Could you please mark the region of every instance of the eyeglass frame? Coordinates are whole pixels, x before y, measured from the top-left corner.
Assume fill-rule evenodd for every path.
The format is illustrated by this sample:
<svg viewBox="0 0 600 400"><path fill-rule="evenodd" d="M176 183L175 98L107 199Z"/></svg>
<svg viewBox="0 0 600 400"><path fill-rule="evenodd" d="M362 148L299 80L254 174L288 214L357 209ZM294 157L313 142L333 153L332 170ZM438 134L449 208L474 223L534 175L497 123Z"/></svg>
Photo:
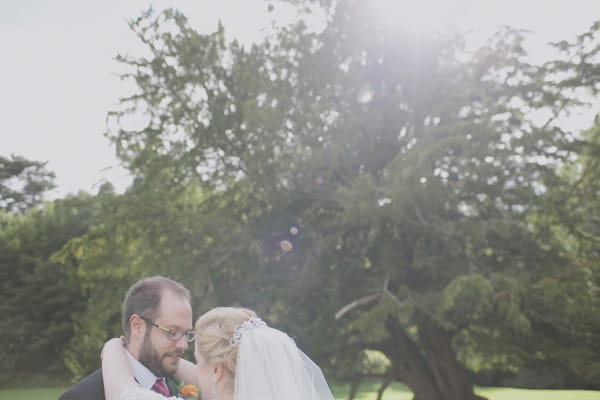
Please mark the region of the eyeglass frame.
<svg viewBox="0 0 600 400"><path fill-rule="evenodd" d="M195 340L195 333L194 329L186 331L178 330L174 330L161 326L146 318L141 316L139 316L141 319L152 326L157 328L162 331L166 333L167 339L175 342L179 341L182 337L186 336L186 341L190 343ZM177 338L172 337L170 336L177 335Z"/></svg>

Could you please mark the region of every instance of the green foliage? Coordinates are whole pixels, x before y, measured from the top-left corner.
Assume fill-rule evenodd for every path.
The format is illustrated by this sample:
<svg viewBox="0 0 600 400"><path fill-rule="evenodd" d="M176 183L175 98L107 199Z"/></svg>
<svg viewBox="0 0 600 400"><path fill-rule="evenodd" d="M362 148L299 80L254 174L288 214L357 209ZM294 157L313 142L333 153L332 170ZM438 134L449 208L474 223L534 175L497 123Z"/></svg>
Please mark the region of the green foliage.
<svg viewBox="0 0 600 400"><path fill-rule="evenodd" d="M130 25L151 51L148 58L120 57L139 89L108 117L113 128L109 133L120 157L137 179L123 208L124 221L107 225L108 233L120 228L122 261L139 272L164 269L187 277L203 298L201 310L220 302L251 305L299 337L313 352L333 365L357 365L361 349L382 349L396 371L423 368L420 377L451 399L450 387L425 377L441 365L448 371L461 371L452 354L457 347L462 360L492 360L470 364L510 370L551 355L550 346L538 338L548 336L543 327L557 300L540 300L563 273L594 249L595 222L584 221L585 210L596 210L597 198L581 184L580 203L567 195L587 154L596 154L595 146L555 124L553 118L578 103L563 88L590 85L589 79L561 84L548 78L553 68L574 69L572 64L537 66L524 62L523 33L505 29L472 55L464 53L462 37L443 26L430 36L388 31L364 10L369 2L345 1L330 7L328 24L322 32L310 32L301 20L248 49L225 40L222 26L212 35L198 35L177 10L145 14ZM570 320L580 302L591 308L597 301L572 291L569 298L575 305L563 315ZM124 130L122 122L136 113L145 115L145 127L139 130ZM569 284L589 283L593 293L598 266L590 265L589 275L579 274ZM587 161L589 177L598 178L595 161ZM98 241L101 254L111 255L113 247ZM532 120L531 115L544 112L552 116L546 121ZM579 320L586 336L596 325ZM338 321L332 316L348 304Z"/></svg>
<svg viewBox="0 0 600 400"><path fill-rule="evenodd" d="M470 320L475 321L490 310L494 288L490 282L482 275L475 274L458 276L445 287L442 293L442 303L440 307L445 318L447 318L463 326L467 325Z"/></svg>
<svg viewBox="0 0 600 400"><path fill-rule="evenodd" d="M186 208L186 193L175 199L158 191L145 193L143 206L139 207L138 192L133 191L123 196L98 196L97 201L101 222L68 243L53 256L55 260L71 270L81 293L87 300L75 319L74 334L65 349L65 364L75 378L80 378L99 367L98 355L102 345L108 338L118 336L121 331L121 304L129 286L143 276L162 274L185 283L191 276L185 274L194 268L195 253L187 254L193 242L193 221L185 220L186 216L174 211Z"/></svg>
<svg viewBox="0 0 600 400"><path fill-rule="evenodd" d="M6 381L20 374L46 373L51 376L64 376L65 370L62 362L64 346L74 334L74 317L85 305L86 300L79 291L77 282L71 269L53 259L52 255L72 238L82 235L95 220L94 199L87 195L82 194L45 204L43 208L20 215L0 213L0 277L3 299L0 310L3 316L0 327L3 333L0 339L0 356L3 372L0 379Z"/></svg>
<svg viewBox="0 0 600 400"><path fill-rule="evenodd" d="M381 375L383 376L387 371L390 366L390 362L384 354L380 352L372 350L365 350L363 358L363 363L358 371L367 375L372 374Z"/></svg>
<svg viewBox="0 0 600 400"><path fill-rule="evenodd" d="M38 204L42 201L43 193L55 187L53 180L55 177L54 173L50 172L45 169L45 163L36 161L32 161L20 156L13 155L9 158L0 156L0 210L11 212L22 212Z"/></svg>

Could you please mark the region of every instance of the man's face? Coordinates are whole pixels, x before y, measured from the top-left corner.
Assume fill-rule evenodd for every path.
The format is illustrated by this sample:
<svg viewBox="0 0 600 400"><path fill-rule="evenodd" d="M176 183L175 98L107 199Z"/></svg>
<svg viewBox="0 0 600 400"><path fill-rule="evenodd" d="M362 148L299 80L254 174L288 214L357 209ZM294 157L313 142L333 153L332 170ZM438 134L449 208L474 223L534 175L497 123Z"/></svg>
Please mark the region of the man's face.
<svg viewBox="0 0 600 400"><path fill-rule="evenodd" d="M185 335L176 342L167 338L167 333L149 324L146 324L146 331L142 342L140 348L138 360L156 375L160 376L173 375L177 368L180 357L188 347L187 339ZM161 302L158 315L152 322L163 327L173 330L187 331L192 329L192 311L191 306L186 299L168 290L163 290L161 298Z"/></svg>

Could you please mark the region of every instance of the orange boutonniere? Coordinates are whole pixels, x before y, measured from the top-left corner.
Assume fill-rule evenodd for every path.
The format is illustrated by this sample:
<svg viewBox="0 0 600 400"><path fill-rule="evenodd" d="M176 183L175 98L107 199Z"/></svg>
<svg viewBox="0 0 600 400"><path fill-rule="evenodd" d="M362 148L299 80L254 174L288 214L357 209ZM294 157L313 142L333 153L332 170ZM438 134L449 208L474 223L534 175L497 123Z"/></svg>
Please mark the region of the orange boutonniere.
<svg viewBox="0 0 600 400"><path fill-rule="evenodd" d="M182 384L179 389L179 396L183 399L198 399L198 388L194 385L190 384L184 385Z"/></svg>

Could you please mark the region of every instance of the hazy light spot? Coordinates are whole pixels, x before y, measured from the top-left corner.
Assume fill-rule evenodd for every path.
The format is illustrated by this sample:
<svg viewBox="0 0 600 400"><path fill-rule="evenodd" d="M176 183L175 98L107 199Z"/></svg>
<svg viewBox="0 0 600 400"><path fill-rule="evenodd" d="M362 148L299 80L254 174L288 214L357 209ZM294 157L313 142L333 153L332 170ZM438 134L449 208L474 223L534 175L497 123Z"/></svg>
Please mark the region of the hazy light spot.
<svg viewBox="0 0 600 400"><path fill-rule="evenodd" d="M383 206L391 203L392 202L390 198L380 198L382 199L378 199L377 202L379 206Z"/></svg>
<svg viewBox="0 0 600 400"><path fill-rule="evenodd" d="M371 101L373 97L373 96L372 92L368 86L363 86L358 95L358 102L363 103L367 103Z"/></svg>
<svg viewBox="0 0 600 400"><path fill-rule="evenodd" d="M290 228L290 232L292 235L296 235L300 232L299 231L298 227L295 226L291 226Z"/></svg>
<svg viewBox="0 0 600 400"><path fill-rule="evenodd" d="M287 252L291 252L293 249L293 245L290 240L284 239L279 244L282 251Z"/></svg>

